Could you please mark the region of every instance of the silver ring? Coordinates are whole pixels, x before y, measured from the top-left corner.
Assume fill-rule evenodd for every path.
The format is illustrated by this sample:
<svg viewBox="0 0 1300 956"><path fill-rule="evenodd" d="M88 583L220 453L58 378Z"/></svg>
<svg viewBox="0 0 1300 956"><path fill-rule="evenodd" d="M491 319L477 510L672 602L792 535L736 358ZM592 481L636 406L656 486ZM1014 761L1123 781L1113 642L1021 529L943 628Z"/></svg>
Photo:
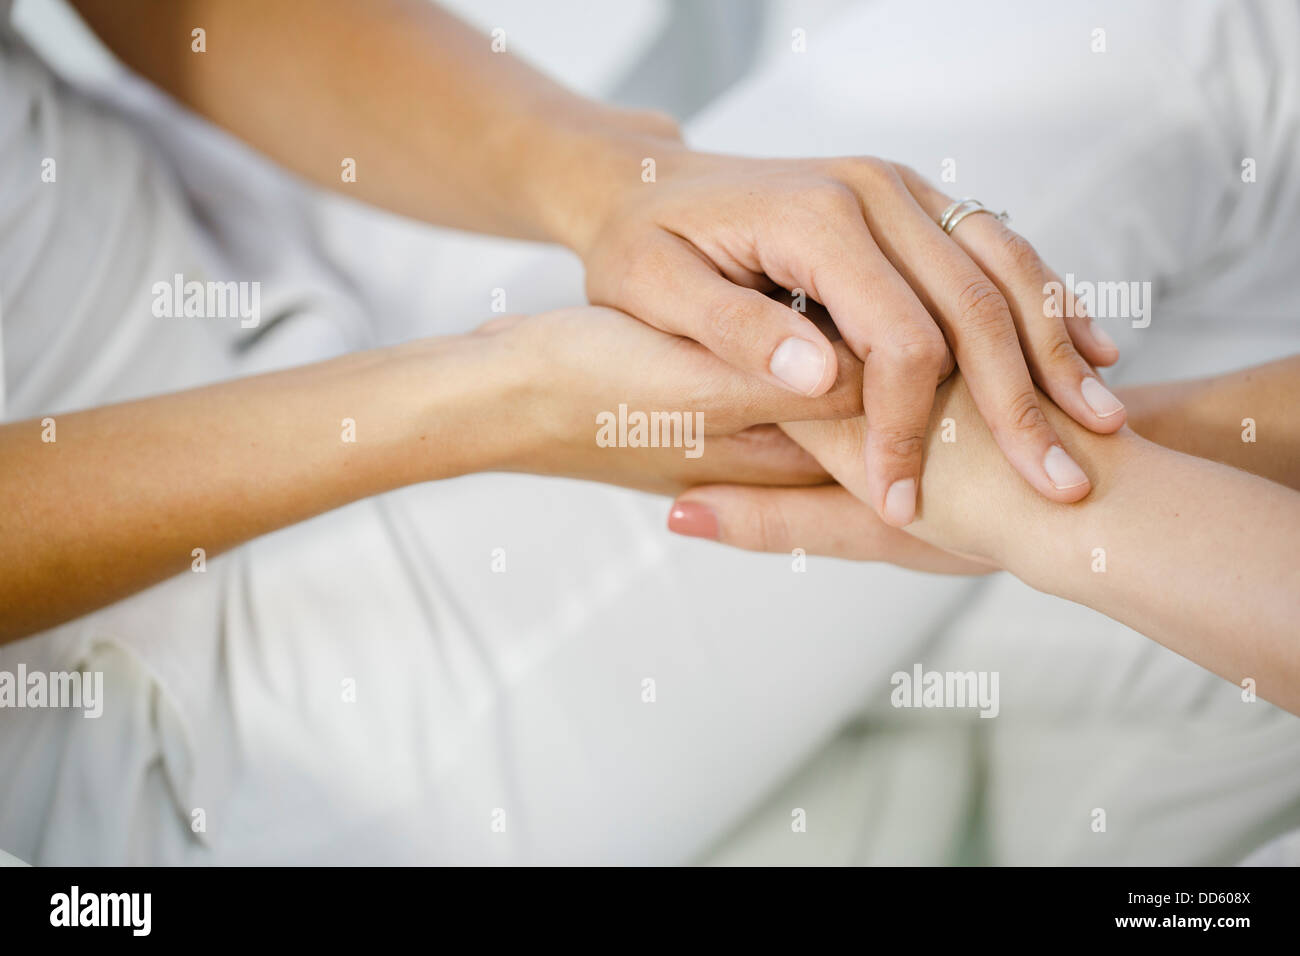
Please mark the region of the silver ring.
<svg viewBox="0 0 1300 956"><path fill-rule="evenodd" d="M951 235L956 226L967 216L977 213L987 213L996 217L1000 222L1005 223L1009 221L1009 217L1006 211L994 213L977 200L970 197L965 197L954 202L947 207L939 218L938 223L945 233Z"/></svg>

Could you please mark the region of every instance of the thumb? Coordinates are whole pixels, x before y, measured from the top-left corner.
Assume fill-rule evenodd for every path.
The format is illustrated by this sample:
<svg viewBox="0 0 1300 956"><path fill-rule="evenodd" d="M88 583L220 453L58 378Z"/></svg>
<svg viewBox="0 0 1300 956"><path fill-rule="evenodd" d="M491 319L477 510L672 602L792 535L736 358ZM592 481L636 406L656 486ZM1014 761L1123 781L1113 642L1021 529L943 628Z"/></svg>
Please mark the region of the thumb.
<svg viewBox="0 0 1300 956"><path fill-rule="evenodd" d="M837 484L800 488L768 488L728 484L695 487L677 498L670 512L668 528L678 534L706 538L746 550L785 553L801 549L805 553L854 560L885 561L905 568L943 574L984 574L992 567L941 550L904 531L884 524L870 507Z"/></svg>
<svg viewBox="0 0 1300 956"><path fill-rule="evenodd" d="M769 488L723 484L695 487L678 497L669 511L668 529L680 535L705 538L747 550L766 552L790 552L797 548L809 553L863 560L881 557L881 535L891 531L908 541L916 540L882 524L869 507L838 485L797 488Z"/></svg>

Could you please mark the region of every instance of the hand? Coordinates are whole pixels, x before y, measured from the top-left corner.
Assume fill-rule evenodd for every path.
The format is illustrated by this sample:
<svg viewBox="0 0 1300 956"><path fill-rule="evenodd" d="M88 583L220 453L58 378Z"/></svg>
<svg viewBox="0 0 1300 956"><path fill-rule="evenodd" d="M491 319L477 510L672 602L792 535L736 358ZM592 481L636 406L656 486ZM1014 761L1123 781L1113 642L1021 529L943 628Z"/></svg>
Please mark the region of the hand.
<svg viewBox="0 0 1300 956"><path fill-rule="evenodd" d="M590 300L618 307L665 331L691 337L737 368L805 395L821 395L836 381L837 359L831 344L805 317L762 294L772 288L799 289L826 306L853 354L863 361L867 476L864 498L889 525L904 526L913 519L925 432L936 385L951 367L950 348L1002 453L1040 494L1060 502L1079 500L1091 489L1086 475L1065 453L1034 392L1034 381L1072 418L1099 434L1115 431L1125 423L1124 408L1100 383L1089 364L1108 365L1119 357L1114 345L1086 317L1048 318L1043 286L1055 277L1026 242L991 215L969 215L949 237L935 223L950 200L909 169L875 159L755 160L692 153L668 138L641 144L642 154L656 160L656 182L639 181L640 161L623 156L627 181L569 242L584 259Z"/></svg>
<svg viewBox="0 0 1300 956"><path fill-rule="evenodd" d="M807 418L839 418L860 414L861 381L845 349L846 376L821 397L800 396L732 368L693 341L660 332L614 309L584 306L530 316L507 316L490 321L471 337L489 350L484 367L511 370L514 417L509 456L497 466L508 470L586 478L672 495L695 484L723 481L746 484L807 485L829 481L825 469L770 422ZM671 447L608 447L619 439L619 417L630 424L637 413L678 413L667 434L649 429ZM629 446L637 437L625 426Z"/></svg>
<svg viewBox="0 0 1300 956"><path fill-rule="evenodd" d="M1064 506L1042 500L1013 479L1011 467L1001 455L962 375L954 375L939 388L927 434L917 520L904 531L886 530L930 548L920 562L894 538L882 539L855 498L867 490L859 464L863 451L863 431L860 420L790 422L780 427L842 484L839 496L791 488L782 492L726 486L693 489L679 497L671 514L687 513L695 520L686 527L670 516L670 529L689 532L712 521L721 541L751 550L770 550L764 543L776 527L783 541L792 541L809 552L850 559L878 559L933 572L948 570L935 554L984 570L1006 566L1007 554L1033 550L1028 544L1046 523L1044 514ZM1069 438L1072 452L1094 471L1101 471L1098 456L1113 442L1088 434L1043 396L1040 402L1054 425Z"/></svg>
<svg viewBox="0 0 1300 956"><path fill-rule="evenodd" d="M668 529L682 535L705 538L747 550L788 554L799 548L808 553L860 561L881 561L907 568L939 574L984 574L996 569L992 564L972 557L962 557L921 540L912 533L884 524L869 507L838 484L807 488L766 488L729 484L699 486L676 498L669 515Z"/></svg>
<svg viewBox="0 0 1300 956"><path fill-rule="evenodd" d="M947 549L953 542L940 535L936 544L930 524L922 507L921 518L904 531L885 524L855 494L865 492L865 478L860 467L863 451L864 431L862 418L788 423L780 427L808 451L841 485L806 488L759 488L728 484L695 487L676 498L669 515L668 529L683 535L707 538L748 550L785 553L800 547L806 552L850 560L883 561L916 570L950 574L981 574L997 569L986 548L970 548L970 554ZM967 450L974 454L958 467L976 467L973 455L998 456L958 374L949 379L936 393L935 416L960 415L972 433ZM950 509L968 505L959 485L951 486L954 455L932 468L928 452L922 482L923 491L944 497ZM980 532L959 539L966 546ZM939 432L932 427L929 440L938 440ZM1009 466L998 460L999 471L1009 471Z"/></svg>

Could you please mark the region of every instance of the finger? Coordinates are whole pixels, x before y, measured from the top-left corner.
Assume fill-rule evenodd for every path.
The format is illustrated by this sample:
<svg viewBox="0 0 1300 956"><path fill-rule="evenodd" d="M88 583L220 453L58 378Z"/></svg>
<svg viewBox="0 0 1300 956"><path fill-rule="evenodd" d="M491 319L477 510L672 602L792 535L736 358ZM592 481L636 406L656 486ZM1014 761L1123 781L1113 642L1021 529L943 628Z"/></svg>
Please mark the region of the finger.
<svg viewBox="0 0 1300 956"><path fill-rule="evenodd" d="M866 425L865 467L867 479L866 500L874 505L884 521L895 527L904 527L915 518L917 496L926 431L934 398L934 390L928 386L918 391L904 360L893 359L878 349L870 355L864 366L864 402ZM910 353L899 351L899 357Z"/></svg>
<svg viewBox="0 0 1300 956"><path fill-rule="evenodd" d="M1111 433L1124 425L1124 405L1104 386L1075 344L1085 340L1096 352L1099 341L1090 334L1074 337L1065 321L1065 313L1074 300L1044 264L1030 243L994 216L982 213L965 216L949 237L966 252L980 270L990 279L1007 302L1032 379L1073 419L1094 432ZM940 216L951 201L910 170L900 167L900 174L922 209L934 219ZM1118 351L1107 357L1118 359Z"/></svg>
<svg viewBox="0 0 1300 956"><path fill-rule="evenodd" d="M1045 286L1039 293L1045 298L1050 295L1054 299L1053 310L1064 318L1070 338L1081 355L1093 366L1109 366L1119 359L1119 351L1117 345L1094 320L1090 318L1080 302L1073 298L1060 276L1039 260L1035 265L1043 265L1052 286L1051 292ZM950 197L934 187L923 177L907 166L896 164L895 168L907 187L928 215L937 220L952 201ZM966 219L973 221L980 217L972 216ZM967 245L957 238L958 244Z"/></svg>
<svg viewBox="0 0 1300 956"><path fill-rule="evenodd" d="M840 372L830 390L819 396L802 396L727 366L697 343L688 343L718 369L719 375L700 374L699 381L720 389L709 404L723 406L731 410L726 414L706 417L706 427L730 434L742 427L774 422L849 418L862 415L862 364L843 341L832 345Z"/></svg>
<svg viewBox="0 0 1300 956"><path fill-rule="evenodd" d="M781 219L779 231L763 237L769 268L781 285L801 288L826 309L840 335L862 361L880 343L883 327L934 326L934 322L914 293L880 249L867 226L858 197L849 187L834 185L816 193Z"/></svg>
<svg viewBox="0 0 1300 956"><path fill-rule="evenodd" d="M658 329L694 339L728 363L804 396L820 396L832 386L837 375L836 355L828 340L806 317L773 301L758 290L737 285L720 275L715 266L684 239L666 234L655 234L615 288L589 286L591 301L620 307Z"/></svg>
<svg viewBox="0 0 1300 956"><path fill-rule="evenodd" d="M1040 408L1010 309L997 287L957 244L945 235L901 182L898 190L877 190L868 213L870 226L883 251L941 323L981 415L985 418L1001 451L1024 478L1043 496L1062 502L1078 501L1091 490L1088 477L1068 453ZM925 264L920 272L910 263Z"/></svg>
<svg viewBox="0 0 1300 956"><path fill-rule="evenodd" d="M835 421L784 422L779 427L784 433L813 456L837 483L864 502L868 501L867 478L862 466L866 444L866 431L859 421L852 419Z"/></svg>
<svg viewBox="0 0 1300 956"><path fill-rule="evenodd" d="M884 525L868 506L837 485L802 489L749 487L737 485L712 485L692 489L677 498L669 512L668 529L680 535L706 538L746 550L781 553L803 552L853 560L885 560L903 566L941 573L981 573L988 570L929 545L907 533Z"/></svg>
<svg viewBox="0 0 1300 956"><path fill-rule="evenodd" d="M859 374L861 364L855 355L850 352L851 361L847 363L841 349L843 337L826 308L814 299L804 299L802 310L820 331L830 340L837 350L840 367L840 373L837 379L837 385L844 380L852 365L856 365ZM950 349L946 349L945 361L939 377L939 383L945 380L957 369ZM778 289L767 294L780 302L788 305L796 299L788 290ZM853 414L860 414L860 410Z"/></svg>
<svg viewBox="0 0 1300 956"><path fill-rule="evenodd" d="M1092 366L1105 367L1113 365L1119 359L1119 348L1096 320L1090 317L1085 307L1073 295L1055 271L1047 269L1050 277L1052 304L1048 307L1051 312L1062 316L1070 336L1080 353Z"/></svg>
<svg viewBox="0 0 1300 956"><path fill-rule="evenodd" d="M679 455L670 462L674 472L691 485L705 483L724 482L763 485L809 485L829 482L830 477L824 466L809 452L772 423L746 429L735 434L710 438L703 443L701 456L683 470Z"/></svg>
<svg viewBox="0 0 1300 956"><path fill-rule="evenodd" d="M856 195L843 188L841 200L827 199L807 210L808 219L793 219L802 255L788 266L792 278L807 286L814 297L826 306L843 338L863 361L863 397L868 435L865 465L868 482L867 500L888 524L901 528L914 518L924 438L937 384L952 371L951 356L942 334L925 308L877 246L867 228Z"/></svg>
<svg viewBox="0 0 1300 956"><path fill-rule="evenodd" d="M565 473L571 476L619 484L657 494L675 495L697 485L723 482L762 486L802 487L826 484L831 480L824 467L809 453L773 425L765 425L733 435L706 438L692 446L692 455L684 457L682 448L597 449L601 454ZM615 452L625 456L616 469L611 467L608 455Z"/></svg>
<svg viewBox="0 0 1300 956"><path fill-rule="evenodd" d="M676 534L713 539L741 549L768 552L789 552L800 547L804 552L860 560L870 559L878 554L876 539L884 529L870 508L836 484L806 489L763 489L740 485L723 484L694 488L678 497L670 511L668 528ZM893 532L909 539L905 532Z"/></svg>
<svg viewBox="0 0 1300 956"><path fill-rule="evenodd" d="M711 441L720 453L709 463L707 472L691 477L698 481L723 481L762 484L812 484L828 482L831 476L819 461L775 424L763 424Z"/></svg>

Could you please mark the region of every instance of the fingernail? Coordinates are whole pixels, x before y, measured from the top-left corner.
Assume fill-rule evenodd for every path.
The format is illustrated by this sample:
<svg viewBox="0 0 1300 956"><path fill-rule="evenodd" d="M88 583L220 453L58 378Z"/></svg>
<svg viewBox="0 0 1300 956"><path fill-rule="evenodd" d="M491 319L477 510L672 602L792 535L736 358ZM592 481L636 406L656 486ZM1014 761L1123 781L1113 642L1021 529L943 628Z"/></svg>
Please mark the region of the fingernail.
<svg viewBox="0 0 1300 956"><path fill-rule="evenodd" d="M1118 351L1118 347L1112 338L1097 324L1095 320L1090 320L1089 325L1089 331L1095 342L1100 346Z"/></svg>
<svg viewBox="0 0 1300 956"><path fill-rule="evenodd" d="M823 351L808 341L792 336L783 341L773 353L769 367L772 374L794 390L805 395L811 394L821 381L826 367L826 357Z"/></svg>
<svg viewBox="0 0 1300 956"><path fill-rule="evenodd" d="M896 481L889 488L885 497L884 508L884 514L889 523L899 527L909 524L915 518L916 495L916 481L910 478Z"/></svg>
<svg viewBox="0 0 1300 956"><path fill-rule="evenodd" d="M1054 486L1059 490L1066 490L1088 483L1088 478L1080 467L1060 445L1051 445L1044 457L1044 469Z"/></svg>
<svg viewBox="0 0 1300 956"><path fill-rule="evenodd" d="M674 505L670 512L668 524L669 530L680 535L717 540L719 535L718 520L712 509L698 502L681 502Z"/></svg>
<svg viewBox="0 0 1300 956"><path fill-rule="evenodd" d="M1106 418L1124 410L1125 405L1096 378L1089 377L1084 379L1081 384L1081 392L1085 401L1098 417Z"/></svg>

